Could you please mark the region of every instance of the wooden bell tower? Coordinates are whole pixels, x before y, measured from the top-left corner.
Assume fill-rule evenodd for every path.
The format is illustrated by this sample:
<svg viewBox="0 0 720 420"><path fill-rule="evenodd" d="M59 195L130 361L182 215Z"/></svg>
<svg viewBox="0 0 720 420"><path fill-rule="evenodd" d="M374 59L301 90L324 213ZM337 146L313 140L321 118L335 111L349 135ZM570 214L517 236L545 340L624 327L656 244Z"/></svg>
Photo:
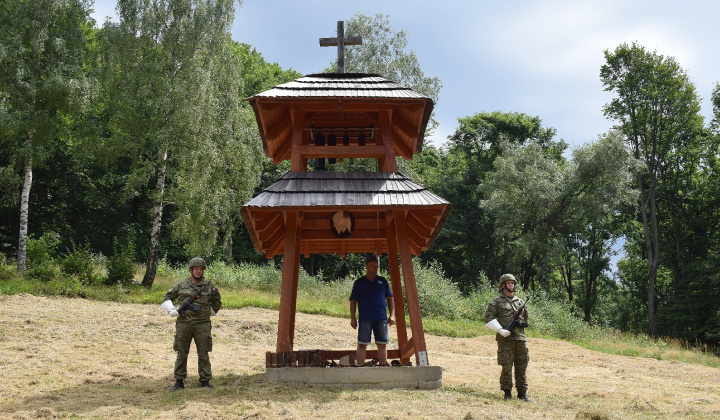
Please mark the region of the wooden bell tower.
<svg viewBox="0 0 720 420"><path fill-rule="evenodd" d="M255 112L265 153L277 164L285 160L291 160L291 170L279 178L276 182L243 206L242 215L257 252L262 253L268 258L284 255L277 341L275 352L268 353L268 367L317 365L312 360L333 360L354 353L356 349L319 351L309 359L307 354L300 354L293 346L300 255L334 253L343 257L350 253L388 254L391 286L395 301L398 349L388 348L388 359L399 359L404 365L413 355L416 367L429 365L412 262L412 258L430 247L450 212L450 204L397 171L396 156L409 160L421 150L426 127L434 105L431 99L377 75L340 72L305 76L250 97L249 101ZM323 170L331 164L354 158L371 158L377 161L377 172L343 172ZM340 21L337 38L321 39L321 45L345 45L349 40L342 35ZM408 338L401 281L404 285L411 334ZM367 358L376 358L376 350L368 349Z"/></svg>

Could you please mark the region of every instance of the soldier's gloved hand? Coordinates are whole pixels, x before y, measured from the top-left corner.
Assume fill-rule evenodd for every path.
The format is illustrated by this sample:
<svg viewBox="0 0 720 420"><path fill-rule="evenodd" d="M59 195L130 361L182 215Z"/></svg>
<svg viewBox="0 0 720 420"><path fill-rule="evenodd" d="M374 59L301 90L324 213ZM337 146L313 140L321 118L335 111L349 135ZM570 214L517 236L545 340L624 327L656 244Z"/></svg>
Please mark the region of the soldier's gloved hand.
<svg viewBox="0 0 720 420"><path fill-rule="evenodd" d="M511 332L505 329L501 329L497 332L504 337L507 337L511 335Z"/></svg>
<svg viewBox="0 0 720 420"><path fill-rule="evenodd" d="M179 316L179 314L176 309L172 309L169 311L169 315L173 317L175 317Z"/></svg>

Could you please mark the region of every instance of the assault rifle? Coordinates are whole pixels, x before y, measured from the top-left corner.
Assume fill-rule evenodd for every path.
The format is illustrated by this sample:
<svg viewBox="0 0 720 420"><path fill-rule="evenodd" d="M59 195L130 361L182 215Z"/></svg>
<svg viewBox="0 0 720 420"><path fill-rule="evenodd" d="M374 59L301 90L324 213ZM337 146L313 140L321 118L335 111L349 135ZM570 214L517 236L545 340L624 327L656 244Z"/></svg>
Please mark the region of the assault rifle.
<svg viewBox="0 0 720 420"><path fill-rule="evenodd" d="M182 319L184 317L184 313L188 310L194 311L198 311L201 309L200 305L193 303L209 285L209 282L207 284L186 300L177 310L178 314Z"/></svg>
<svg viewBox="0 0 720 420"><path fill-rule="evenodd" d="M518 320L523 311L527 305L527 301L529 301L529 296L524 304L518 309L512 319L508 325L505 329L511 332L511 336L515 336L514 328L519 327L523 328L527 327L527 323L523 322L519 322Z"/></svg>

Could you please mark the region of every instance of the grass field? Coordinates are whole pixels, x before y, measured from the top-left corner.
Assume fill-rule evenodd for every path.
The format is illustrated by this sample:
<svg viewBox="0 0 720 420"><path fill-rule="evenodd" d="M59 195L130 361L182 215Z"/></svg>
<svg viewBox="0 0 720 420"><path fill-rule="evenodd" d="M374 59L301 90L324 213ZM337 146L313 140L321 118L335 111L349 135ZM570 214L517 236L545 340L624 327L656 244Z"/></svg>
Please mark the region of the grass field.
<svg viewBox="0 0 720 420"><path fill-rule="evenodd" d="M195 351L190 352L188 389L170 394L174 356L172 349L173 321L154 304L104 302L73 298L34 296L22 293L0 296L0 351L2 358L0 402L0 418L18 419L45 418L263 419L267 418L388 419L529 419L540 418L563 419L699 419L720 418L720 369L697 364L600 353L567 342L536 338L529 339L531 359L528 375L533 403L503 402L498 384L499 367L495 362L495 342L491 335L466 338L426 335L429 363L443 367L443 388L430 391L397 389L385 390L291 385L269 382L265 377L264 352L274 350L277 331L277 312L272 309L247 308L222 310L214 319L212 359L215 391L208 392L198 387ZM297 313L295 348L354 348L354 333L347 319Z"/></svg>

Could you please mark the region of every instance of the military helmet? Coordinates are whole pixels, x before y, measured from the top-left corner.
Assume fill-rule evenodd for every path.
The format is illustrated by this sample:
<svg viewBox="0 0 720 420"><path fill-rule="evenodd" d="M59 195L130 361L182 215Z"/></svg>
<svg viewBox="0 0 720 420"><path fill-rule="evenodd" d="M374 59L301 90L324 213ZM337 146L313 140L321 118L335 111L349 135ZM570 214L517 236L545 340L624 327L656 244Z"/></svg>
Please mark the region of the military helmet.
<svg viewBox="0 0 720 420"><path fill-rule="evenodd" d="M504 274L500 277L499 282L499 288L501 288L501 289L505 287L505 282L511 280L514 282L516 282L514 275L510 274Z"/></svg>
<svg viewBox="0 0 720 420"><path fill-rule="evenodd" d="M189 265L189 269L192 269L193 267L197 267L208 268L204 259L200 257L195 257L190 260Z"/></svg>

